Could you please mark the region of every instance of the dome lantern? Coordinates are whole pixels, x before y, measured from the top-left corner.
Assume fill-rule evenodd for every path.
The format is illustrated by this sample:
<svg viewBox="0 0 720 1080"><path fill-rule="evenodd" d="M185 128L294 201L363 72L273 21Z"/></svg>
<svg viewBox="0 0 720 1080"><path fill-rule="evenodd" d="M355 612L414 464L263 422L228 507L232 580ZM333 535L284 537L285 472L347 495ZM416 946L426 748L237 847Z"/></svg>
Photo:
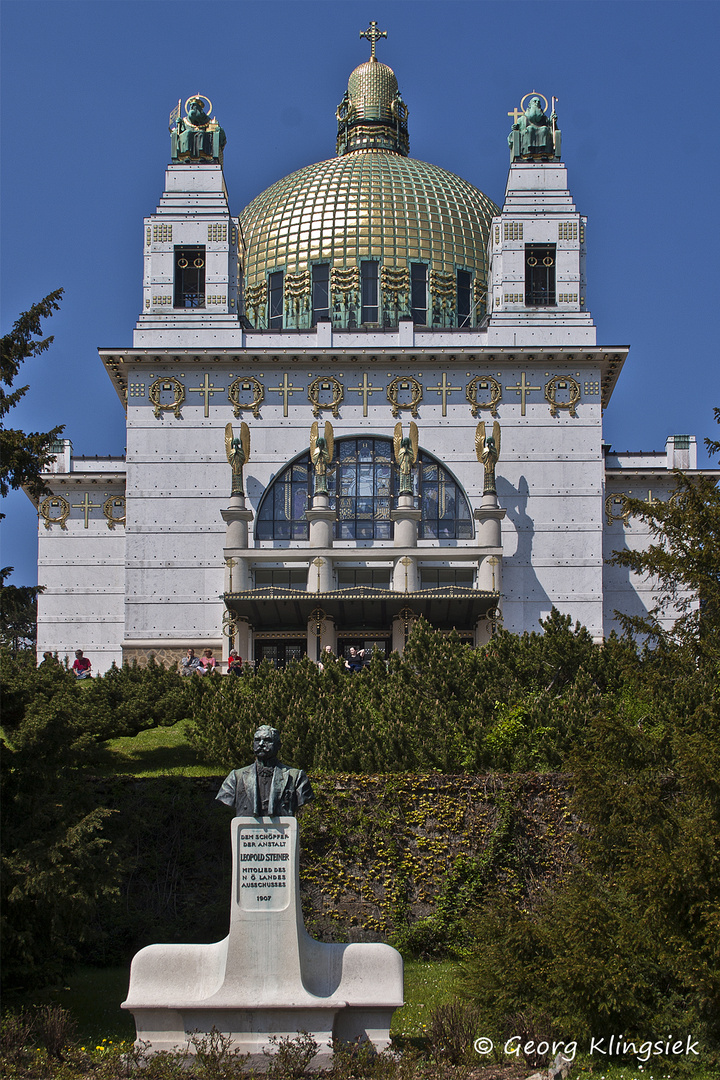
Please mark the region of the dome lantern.
<svg viewBox="0 0 720 1080"><path fill-rule="evenodd" d="M371 40L371 57L352 72L349 78L347 91L336 111L338 130L336 151L339 156L357 150L374 148L393 151L406 156L409 150L409 143L407 123L408 110L400 94L396 77L391 68L379 62L375 55L375 45L378 37L387 37L387 33L378 30L376 22L371 22L369 29L359 34Z"/></svg>

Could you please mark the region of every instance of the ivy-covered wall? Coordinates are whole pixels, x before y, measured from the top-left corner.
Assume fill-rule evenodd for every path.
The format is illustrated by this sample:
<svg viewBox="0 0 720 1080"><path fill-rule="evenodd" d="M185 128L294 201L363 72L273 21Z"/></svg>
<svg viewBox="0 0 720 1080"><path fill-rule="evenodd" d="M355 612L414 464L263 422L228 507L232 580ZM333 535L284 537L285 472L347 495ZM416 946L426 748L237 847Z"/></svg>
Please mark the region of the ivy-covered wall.
<svg viewBox="0 0 720 1080"><path fill-rule="evenodd" d="M467 776L396 774L382 775L326 775L312 778L317 798L300 812L302 904L308 929L318 939L340 941L390 940L409 954L428 956L462 952L468 930L467 916L489 888L499 885L514 897L529 896L542 884L558 877L573 857L573 824L567 812L565 780L558 774ZM103 804L117 809L107 827L122 855L124 872L119 896L104 905L98 924L95 957L116 960L153 941L213 941L227 934L230 880L229 811L213 801L222 778L121 779L99 783Z"/></svg>

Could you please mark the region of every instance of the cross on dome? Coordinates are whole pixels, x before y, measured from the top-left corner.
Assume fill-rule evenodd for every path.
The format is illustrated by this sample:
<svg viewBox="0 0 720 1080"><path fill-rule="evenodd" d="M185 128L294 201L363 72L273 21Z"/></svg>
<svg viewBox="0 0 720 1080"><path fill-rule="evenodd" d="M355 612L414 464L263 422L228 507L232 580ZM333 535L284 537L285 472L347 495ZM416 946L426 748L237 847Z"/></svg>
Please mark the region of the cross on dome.
<svg viewBox="0 0 720 1080"><path fill-rule="evenodd" d="M387 31L379 31L377 22L372 20L367 30L360 32L359 36L370 41L371 45L371 60L376 59L375 50L377 41L381 38L387 38Z"/></svg>

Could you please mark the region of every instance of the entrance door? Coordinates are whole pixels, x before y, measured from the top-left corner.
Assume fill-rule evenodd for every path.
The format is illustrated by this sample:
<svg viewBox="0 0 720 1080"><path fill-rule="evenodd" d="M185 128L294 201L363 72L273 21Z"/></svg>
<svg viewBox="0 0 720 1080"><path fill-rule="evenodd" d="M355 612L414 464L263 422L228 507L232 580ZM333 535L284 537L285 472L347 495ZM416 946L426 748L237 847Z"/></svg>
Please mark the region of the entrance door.
<svg viewBox="0 0 720 1080"><path fill-rule="evenodd" d="M284 668L288 662L300 660L306 653L306 642L302 640L269 640L255 642L255 656L258 663L265 659L269 661L279 668Z"/></svg>
<svg viewBox="0 0 720 1080"><path fill-rule="evenodd" d="M340 637L338 644L338 653L348 660L350 653L350 649L353 648L358 652L364 649L366 661L371 657L373 649L377 648L384 660L390 655L393 640L389 637L376 638L367 637L359 634L354 636Z"/></svg>

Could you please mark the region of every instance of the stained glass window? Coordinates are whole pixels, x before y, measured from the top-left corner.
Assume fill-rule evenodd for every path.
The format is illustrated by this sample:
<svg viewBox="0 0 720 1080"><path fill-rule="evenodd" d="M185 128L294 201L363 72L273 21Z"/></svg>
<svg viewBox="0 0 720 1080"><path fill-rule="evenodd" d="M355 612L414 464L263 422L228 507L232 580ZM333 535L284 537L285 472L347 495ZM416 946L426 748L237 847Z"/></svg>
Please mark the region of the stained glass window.
<svg viewBox="0 0 720 1080"><path fill-rule="evenodd" d="M392 440L374 437L341 438L335 442L335 459L327 473L331 507L337 512L335 535L336 540L391 540L393 535L391 512L395 505L400 476L393 459ZM419 533L420 539L470 539L473 535L472 513L466 494L452 476L434 457L421 450L413 474L414 493L422 512ZM304 513L311 504L313 477L308 454L297 459L278 474L264 495L259 508L255 536L260 540L308 540L309 526Z"/></svg>

